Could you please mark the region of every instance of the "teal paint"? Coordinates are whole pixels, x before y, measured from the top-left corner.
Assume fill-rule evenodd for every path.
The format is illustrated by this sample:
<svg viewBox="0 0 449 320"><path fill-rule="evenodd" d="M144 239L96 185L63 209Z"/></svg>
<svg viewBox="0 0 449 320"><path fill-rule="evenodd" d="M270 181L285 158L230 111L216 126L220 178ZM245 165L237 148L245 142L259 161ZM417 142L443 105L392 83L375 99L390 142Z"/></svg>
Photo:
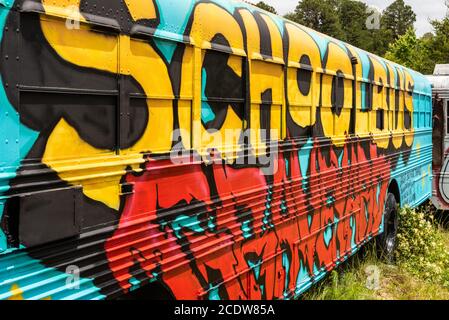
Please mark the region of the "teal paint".
<svg viewBox="0 0 449 320"><path fill-rule="evenodd" d="M29 151L37 139L38 133L26 127L20 123L20 118L17 112L11 104L4 89L2 78L0 76L0 134L2 138L0 142L0 156L1 154L0 165L1 169L0 176L0 221L3 214L4 206L6 199L2 199L1 194L9 190L9 181L16 176L16 172L20 165L21 161L21 155L26 155ZM12 5L13 1L8 0L4 0L0 3L6 7L0 7L0 29L2 32L0 35L0 43L3 37L3 32L9 12L9 10ZM0 253L8 251L6 236L0 228Z"/></svg>
<svg viewBox="0 0 449 320"><path fill-rule="evenodd" d="M262 230L265 231L270 228L274 228L274 225L272 219L272 213L271 209L272 207L272 203L273 187L269 186L267 191L268 195L266 197L266 201L265 206L266 208L264 212L264 217L262 221L263 223Z"/></svg>
<svg viewBox="0 0 449 320"><path fill-rule="evenodd" d="M356 222L352 215L350 219L350 224L352 232L351 241L352 253L355 253L357 250L357 245L355 240L356 238Z"/></svg>
<svg viewBox="0 0 449 320"><path fill-rule="evenodd" d="M432 86L430 82L427 78L416 72L412 70L408 70L414 82L414 88L417 93L428 95L432 95ZM417 103L416 99L414 102Z"/></svg>
<svg viewBox="0 0 449 320"><path fill-rule="evenodd" d="M285 200L281 200L281 203L280 208L282 213L285 214L287 213L288 209L288 208L287 204Z"/></svg>
<svg viewBox="0 0 449 320"><path fill-rule="evenodd" d="M384 69L386 73L388 73L388 69L386 64L384 60L382 59L377 59L377 61L381 64Z"/></svg>
<svg viewBox="0 0 449 320"><path fill-rule="evenodd" d="M259 279L260 275L260 268L261 262L260 260L254 261L248 260L247 263L251 270L253 271L256 282Z"/></svg>
<svg viewBox="0 0 449 320"><path fill-rule="evenodd" d="M213 217L209 217L208 222L208 228L211 232L212 231L216 229L216 226L213 220L215 219Z"/></svg>
<svg viewBox="0 0 449 320"><path fill-rule="evenodd" d="M263 12L258 8L247 3L241 1L213 0L213 2L217 4L229 12L230 14L234 14L236 10L242 8L246 9L252 13L256 12L255 11L259 12ZM282 37L283 37L284 33L284 20L278 16L272 14L268 12L263 13L267 16L274 22L278 29Z"/></svg>
<svg viewBox="0 0 449 320"><path fill-rule="evenodd" d="M174 231L176 237L179 239L182 237L181 232L183 228L185 228L197 233L202 233L206 231L200 226L199 216L192 216L180 215L171 223L173 231Z"/></svg>
<svg viewBox="0 0 449 320"><path fill-rule="evenodd" d="M160 15L160 23L155 33L155 36L164 37L177 41L183 41L182 36L184 32L196 0L185 0L181 1L173 0L163 0L165 1L156 0L155 3L157 5ZM158 39L154 39L157 46L170 64L177 46L176 42L167 41Z"/></svg>
<svg viewBox="0 0 449 320"><path fill-rule="evenodd" d="M217 287L213 288L211 287L209 291L209 300L213 301L217 301L221 300L219 293L219 289Z"/></svg>
<svg viewBox="0 0 449 320"><path fill-rule="evenodd" d="M265 285L261 284L260 287L261 294L263 295L265 291Z"/></svg>
<svg viewBox="0 0 449 320"><path fill-rule="evenodd" d="M207 101L207 97L205 92L206 88L207 78L207 73L205 69L203 67L202 72L202 98L201 117L203 122L207 124L215 119L215 115L212 109Z"/></svg>
<svg viewBox="0 0 449 320"><path fill-rule="evenodd" d="M367 89L367 85L364 83L360 83L361 89L361 100L362 98L361 105L361 110L364 111L368 111L368 108L366 103Z"/></svg>
<svg viewBox="0 0 449 320"><path fill-rule="evenodd" d="M212 110L208 102L203 101L202 103L201 112L202 121L207 124L215 119L215 115Z"/></svg>
<svg viewBox="0 0 449 320"><path fill-rule="evenodd" d="M368 81L369 74L371 67L371 65L370 60L368 55L365 51L361 50L356 50L357 53L360 59L360 60L362 67L362 76L365 81ZM367 87L365 83L360 83L361 88L361 96L362 100L361 103L362 103L361 107L362 111L363 111L367 110L366 99L367 91Z"/></svg>
<svg viewBox="0 0 449 320"><path fill-rule="evenodd" d="M289 292L288 286L290 279L290 262L288 258L288 256L286 252L283 252L282 255L282 261L283 267L285 271L285 275L284 292L284 297L287 297L288 295L288 290Z"/></svg>
<svg viewBox="0 0 449 320"><path fill-rule="evenodd" d="M155 36L167 38L179 42L183 41L182 36L185 31L189 18L191 15L195 5L199 0L185 0L181 2L172 0L163 1L157 0L155 1L160 13L160 23L155 33ZM252 12L256 11L256 8L248 4L237 1L231 2L224 0L214 0L213 2L227 11L231 14L234 14L236 8L245 8ZM176 48L176 42L163 44L163 41L155 41L157 46L163 53L169 63L170 63ZM268 13L267 16L269 16L277 26L282 37L284 34L284 21L279 17Z"/></svg>
<svg viewBox="0 0 449 320"><path fill-rule="evenodd" d="M5 8L0 8L0 10L9 9L6 11L10 11L9 10L12 6L14 2L14 0L0 0L0 5L1 5ZM2 36L3 35L0 35L0 39ZM3 28L2 29L3 31Z"/></svg>
<svg viewBox="0 0 449 320"><path fill-rule="evenodd" d="M243 222L241 228L243 235L243 236L245 239L249 239L252 236L253 232L251 227L250 222L251 221L247 220Z"/></svg>
<svg viewBox="0 0 449 320"><path fill-rule="evenodd" d="M175 42L169 42L169 41L157 38L153 39L156 45L166 59L168 63L171 63L174 53L178 44Z"/></svg>
<svg viewBox="0 0 449 320"><path fill-rule="evenodd" d="M300 164L300 168L302 179L302 184L303 190L307 190L308 186L308 172L310 160L311 153L313 146L313 142L312 138L309 138L307 142L298 152L298 157Z"/></svg>
<svg viewBox="0 0 449 320"><path fill-rule="evenodd" d="M326 201L328 208L332 207L335 203L336 200L335 199L333 195L329 195L331 196L328 196Z"/></svg>
<svg viewBox="0 0 449 320"><path fill-rule="evenodd" d="M133 276L130 280L129 278L129 282L131 286L130 291L133 291L139 288L141 283L139 280L134 277Z"/></svg>
<svg viewBox="0 0 449 320"><path fill-rule="evenodd" d="M296 287L295 294L299 294L304 291L307 286L310 286L311 282L311 278L305 266L304 265L303 261L300 261L300 266L296 282Z"/></svg>
<svg viewBox="0 0 449 320"><path fill-rule="evenodd" d="M333 39L332 41L333 43L338 45L349 57L351 53L347 47L347 45L342 41L337 39Z"/></svg>
<svg viewBox="0 0 449 320"><path fill-rule="evenodd" d="M326 274L325 269L323 268L318 268L318 267L315 263L313 268L314 276L314 282L317 282L323 278Z"/></svg>
<svg viewBox="0 0 449 320"><path fill-rule="evenodd" d="M365 80L369 80L369 73L371 68L371 64L370 59L368 55L365 51L358 49L356 51L359 56L362 67L362 76Z"/></svg>
<svg viewBox="0 0 449 320"><path fill-rule="evenodd" d="M0 279L0 300L8 299L11 295L10 290L13 286L17 286L22 292L23 299L32 300L44 299L50 297L54 300L88 299L103 299L106 297L99 293L99 288L95 287L91 279L84 278L80 278L79 282L75 282L70 274L63 273L55 269L45 267L36 260L32 259L24 253L18 253L8 256L3 255L0 259L0 274L3 276ZM79 288L74 287L76 283Z"/></svg>
<svg viewBox="0 0 449 320"><path fill-rule="evenodd" d="M326 36L306 27L300 26L299 26L302 30L306 32L315 42L317 45L320 51L321 61L324 61L325 56L327 51L328 51L329 40Z"/></svg>
<svg viewBox="0 0 449 320"><path fill-rule="evenodd" d="M341 152L338 158L339 169L340 168L342 168L343 167L342 163L344 155L344 150L342 151Z"/></svg>
<svg viewBox="0 0 449 320"><path fill-rule="evenodd" d="M277 26L281 35L281 37L283 37L285 32L284 33L284 28L285 24L284 20L279 17L279 16L271 14L269 14L270 17L274 22Z"/></svg>

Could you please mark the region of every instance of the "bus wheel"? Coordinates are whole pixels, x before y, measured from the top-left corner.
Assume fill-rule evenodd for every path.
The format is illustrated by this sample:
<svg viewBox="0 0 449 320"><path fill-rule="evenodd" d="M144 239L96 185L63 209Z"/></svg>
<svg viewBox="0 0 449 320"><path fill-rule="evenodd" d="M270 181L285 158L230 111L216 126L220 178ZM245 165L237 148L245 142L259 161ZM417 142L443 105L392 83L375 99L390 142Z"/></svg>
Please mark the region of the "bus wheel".
<svg viewBox="0 0 449 320"><path fill-rule="evenodd" d="M384 216L384 232L378 237L377 242L377 251L380 258L388 263L393 263L394 261L395 250L397 246L398 217L398 207L395 196L391 193L388 193L385 207Z"/></svg>

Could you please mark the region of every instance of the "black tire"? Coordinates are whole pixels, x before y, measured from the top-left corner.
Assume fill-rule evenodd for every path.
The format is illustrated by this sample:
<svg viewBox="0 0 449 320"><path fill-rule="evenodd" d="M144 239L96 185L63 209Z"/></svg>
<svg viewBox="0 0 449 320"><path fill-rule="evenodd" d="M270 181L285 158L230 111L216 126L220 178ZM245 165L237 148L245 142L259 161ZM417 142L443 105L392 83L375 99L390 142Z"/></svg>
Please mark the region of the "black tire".
<svg viewBox="0 0 449 320"><path fill-rule="evenodd" d="M394 263L395 257L395 251L397 247L398 216L398 205L396 199L394 195L388 192L385 206L384 217L384 232L380 235L379 235L376 243L377 245L377 250L379 257L383 260L388 263Z"/></svg>

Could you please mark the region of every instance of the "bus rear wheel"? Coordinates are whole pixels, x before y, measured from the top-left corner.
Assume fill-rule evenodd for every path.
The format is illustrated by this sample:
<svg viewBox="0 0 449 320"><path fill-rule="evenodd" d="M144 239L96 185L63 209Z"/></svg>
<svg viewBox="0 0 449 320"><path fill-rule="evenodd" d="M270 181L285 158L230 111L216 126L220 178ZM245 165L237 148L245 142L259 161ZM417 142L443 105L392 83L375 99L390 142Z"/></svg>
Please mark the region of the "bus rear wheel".
<svg viewBox="0 0 449 320"><path fill-rule="evenodd" d="M384 217L384 232L378 237L377 242L377 250L379 257L383 260L388 263L393 263L395 259L395 251L397 247L398 218L398 205L395 197L392 193L388 193L386 202L385 206Z"/></svg>

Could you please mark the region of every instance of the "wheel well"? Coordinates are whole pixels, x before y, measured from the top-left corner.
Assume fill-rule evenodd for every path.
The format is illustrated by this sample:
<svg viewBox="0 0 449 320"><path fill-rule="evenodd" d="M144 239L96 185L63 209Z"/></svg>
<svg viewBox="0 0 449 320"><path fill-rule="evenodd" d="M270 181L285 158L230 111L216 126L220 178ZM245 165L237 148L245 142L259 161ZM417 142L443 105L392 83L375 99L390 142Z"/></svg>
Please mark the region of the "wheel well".
<svg viewBox="0 0 449 320"><path fill-rule="evenodd" d="M390 184L388 190L388 192L393 194L399 206L400 206L401 203L400 198L400 193L398 184L396 180L394 179L393 179Z"/></svg>

